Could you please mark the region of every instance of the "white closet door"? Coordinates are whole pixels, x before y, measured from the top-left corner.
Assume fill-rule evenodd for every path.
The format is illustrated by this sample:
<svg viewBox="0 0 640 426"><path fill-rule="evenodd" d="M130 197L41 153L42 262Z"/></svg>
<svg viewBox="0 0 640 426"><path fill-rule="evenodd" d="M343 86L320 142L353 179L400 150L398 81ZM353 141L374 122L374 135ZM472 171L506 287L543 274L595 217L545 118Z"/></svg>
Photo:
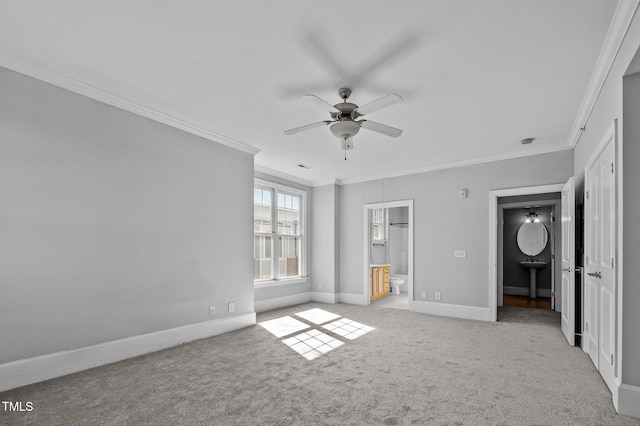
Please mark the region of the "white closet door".
<svg viewBox="0 0 640 426"><path fill-rule="evenodd" d="M613 391L615 372L615 322L616 314L615 297L615 230L616 204L615 171L615 123L601 143L603 147L598 156L591 161L587 167L585 175L586 184L585 215L585 296L584 313L585 317L584 348L588 353L609 388Z"/></svg>
<svg viewBox="0 0 640 426"><path fill-rule="evenodd" d="M600 156L600 193L599 216L600 252L598 270L599 274L598 281L599 318L598 329L599 355L598 368L609 388L613 391L614 378L615 326L615 277L614 273L615 237L615 199L614 148L613 143L610 143Z"/></svg>
<svg viewBox="0 0 640 426"><path fill-rule="evenodd" d="M584 329L583 333L585 349L593 361L594 365L598 366L598 281L597 274L600 252L599 248L600 244L598 232L598 203L600 175L599 161L596 161L586 172L585 218L585 270L584 279L585 283L584 290Z"/></svg>
<svg viewBox="0 0 640 426"><path fill-rule="evenodd" d="M562 270L561 293L561 328L569 344L575 346L575 223L574 219L575 213L575 188L574 179L570 178L563 188L561 195L561 265Z"/></svg>

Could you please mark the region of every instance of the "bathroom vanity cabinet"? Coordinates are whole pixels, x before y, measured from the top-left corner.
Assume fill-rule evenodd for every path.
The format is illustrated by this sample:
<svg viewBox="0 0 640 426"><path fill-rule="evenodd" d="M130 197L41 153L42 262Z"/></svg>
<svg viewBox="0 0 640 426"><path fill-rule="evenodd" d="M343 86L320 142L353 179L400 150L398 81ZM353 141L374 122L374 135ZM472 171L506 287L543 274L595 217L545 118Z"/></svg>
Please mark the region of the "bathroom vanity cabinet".
<svg viewBox="0 0 640 426"><path fill-rule="evenodd" d="M382 266L372 266L370 269L370 300L375 300L382 297L386 296L389 292L390 272L390 268L387 264Z"/></svg>

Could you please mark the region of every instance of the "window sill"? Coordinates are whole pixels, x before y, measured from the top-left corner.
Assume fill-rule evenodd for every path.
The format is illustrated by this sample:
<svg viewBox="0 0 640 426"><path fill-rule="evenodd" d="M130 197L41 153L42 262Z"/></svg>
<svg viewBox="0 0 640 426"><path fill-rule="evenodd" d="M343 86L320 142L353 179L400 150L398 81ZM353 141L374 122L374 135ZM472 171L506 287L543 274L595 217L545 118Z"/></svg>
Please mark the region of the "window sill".
<svg viewBox="0 0 640 426"><path fill-rule="evenodd" d="M262 281L254 282L254 288L258 289L261 288L277 287L279 286L301 284L308 282L308 277L293 277L295 278L290 278L275 280Z"/></svg>

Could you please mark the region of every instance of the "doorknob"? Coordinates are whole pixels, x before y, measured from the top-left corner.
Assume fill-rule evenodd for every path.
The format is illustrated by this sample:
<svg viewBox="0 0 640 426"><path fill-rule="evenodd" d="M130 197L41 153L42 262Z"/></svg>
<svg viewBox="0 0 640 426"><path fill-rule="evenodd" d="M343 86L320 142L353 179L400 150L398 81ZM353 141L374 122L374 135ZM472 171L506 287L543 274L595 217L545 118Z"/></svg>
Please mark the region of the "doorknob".
<svg viewBox="0 0 640 426"><path fill-rule="evenodd" d="M562 271L571 272L572 272L572 268L570 267L566 268L562 268Z"/></svg>
<svg viewBox="0 0 640 426"><path fill-rule="evenodd" d="M602 277L602 276L601 272L597 271L599 272L591 273L587 273L587 275L598 278L599 279L603 278Z"/></svg>

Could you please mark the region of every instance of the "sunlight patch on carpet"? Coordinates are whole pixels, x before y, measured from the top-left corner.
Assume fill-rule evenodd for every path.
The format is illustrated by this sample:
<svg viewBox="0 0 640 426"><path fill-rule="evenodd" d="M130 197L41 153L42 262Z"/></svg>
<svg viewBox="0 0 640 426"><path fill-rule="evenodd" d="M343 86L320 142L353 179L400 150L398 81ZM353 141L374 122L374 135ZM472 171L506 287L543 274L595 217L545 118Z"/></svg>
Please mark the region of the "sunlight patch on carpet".
<svg viewBox="0 0 640 426"><path fill-rule="evenodd" d="M341 319L333 322L323 326L323 328L348 339L353 340L375 329L374 328L345 318Z"/></svg>
<svg viewBox="0 0 640 426"><path fill-rule="evenodd" d="M310 360L314 359L344 344L345 343L317 330L313 329L308 331L286 339L282 340L282 342L307 359Z"/></svg>
<svg viewBox="0 0 640 426"><path fill-rule="evenodd" d="M340 315L339 315L317 308L312 309L297 313L295 315L315 324L318 325L340 318Z"/></svg>
<svg viewBox="0 0 640 426"><path fill-rule="evenodd" d="M310 326L298 320L289 316L283 317L259 323L261 326L279 338L305 329L310 328Z"/></svg>

